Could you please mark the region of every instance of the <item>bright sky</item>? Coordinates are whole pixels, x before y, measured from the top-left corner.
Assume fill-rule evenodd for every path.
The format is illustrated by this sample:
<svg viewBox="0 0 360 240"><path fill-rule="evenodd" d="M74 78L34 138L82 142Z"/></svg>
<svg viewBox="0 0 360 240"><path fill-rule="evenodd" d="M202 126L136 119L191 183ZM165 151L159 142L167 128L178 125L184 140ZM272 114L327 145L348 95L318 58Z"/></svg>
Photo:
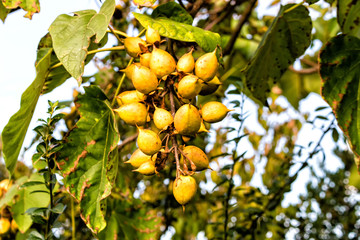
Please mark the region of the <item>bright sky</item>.
<svg viewBox="0 0 360 240"><path fill-rule="evenodd" d="M39 40L46 34L51 23L58 15L86 9L94 9L98 11L99 7L94 0L84 0L80 1L68 0L50 0L46 1L40 1L41 5L41 12L34 15L32 20L22 17L25 13L21 10L11 14L7 18L4 24L0 23L0 106L1 113L0 116L0 133L11 117L19 108L21 95L35 78L35 69L34 64L36 57L36 51ZM69 79L60 87L55 90L51 93L40 97L34 116L29 129L36 127L36 120L45 114L48 106L47 101L66 100L72 99L72 89L78 85L74 79ZM311 94L301 105L302 112L312 112L316 107L325 105L321 97L315 94ZM306 126L300 133L301 139L299 143L306 146L310 138L316 142L322 133L315 131ZM303 177L292 186L296 191L286 195L285 203L296 202L296 196L300 193L305 193L304 185L305 181ZM253 113L247 121L249 125L257 121L253 103L248 102L245 108ZM328 167L334 170L340 166L339 161L330 157ZM259 6L262 8L257 10L262 13L266 10L266 6L273 1L267 0L260 0ZM28 146L34 135L32 131L30 130L26 137L24 146ZM261 175L262 171L260 167L253 181L257 186L261 179ZM95 70L90 65L85 68L85 75ZM325 139L327 146L335 146L330 139ZM302 176L308 176L308 172L304 171ZM277 9L271 9L276 15ZM295 2L293 1L280 1L283 2ZM330 150L326 151L331 155Z"/></svg>

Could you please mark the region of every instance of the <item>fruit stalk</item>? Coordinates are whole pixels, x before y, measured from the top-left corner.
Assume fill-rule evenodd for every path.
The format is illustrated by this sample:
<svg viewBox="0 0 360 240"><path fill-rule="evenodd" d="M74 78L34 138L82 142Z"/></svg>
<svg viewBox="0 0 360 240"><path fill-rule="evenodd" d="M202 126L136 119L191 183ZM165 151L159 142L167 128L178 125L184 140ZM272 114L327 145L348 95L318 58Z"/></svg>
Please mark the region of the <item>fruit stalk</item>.
<svg viewBox="0 0 360 240"><path fill-rule="evenodd" d="M124 80L126 75L125 72L124 72L121 78L118 86L115 93L112 101L111 104L112 108L115 104L117 95L118 95L122 84ZM126 66L129 67L131 65L134 59L135 58L131 58L129 61L128 65Z"/></svg>

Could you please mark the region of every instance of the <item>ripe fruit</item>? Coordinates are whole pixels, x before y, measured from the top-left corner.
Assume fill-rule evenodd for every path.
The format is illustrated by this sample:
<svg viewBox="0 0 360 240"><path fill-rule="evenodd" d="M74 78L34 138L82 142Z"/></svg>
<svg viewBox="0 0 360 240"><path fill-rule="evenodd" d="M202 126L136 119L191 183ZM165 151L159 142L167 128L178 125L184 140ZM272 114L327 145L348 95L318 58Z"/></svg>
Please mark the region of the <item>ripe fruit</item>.
<svg viewBox="0 0 360 240"><path fill-rule="evenodd" d="M187 158L191 160L195 165L196 167L196 171L200 171L205 170L209 168L209 161L205 153L199 148L195 146L186 146L183 150L183 152ZM191 165L189 161L184 158L186 157L182 156L181 157L181 164L185 161L189 169L191 169Z"/></svg>
<svg viewBox="0 0 360 240"><path fill-rule="evenodd" d="M133 72L132 77L132 81L135 88L140 92L144 94L147 94L157 89L158 84L158 80L155 74L148 68L144 66L140 66L136 65Z"/></svg>
<svg viewBox="0 0 360 240"><path fill-rule="evenodd" d="M187 75L181 79L178 85L178 92L180 96L187 99L191 99L197 96L201 90L202 87L199 79L197 76L190 74L192 75Z"/></svg>
<svg viewBox="0 0 360 240"><path fill-rule="evenodd" d="M190 104L185 104L179 108L175 114L174 120L174 124L175 128L178 132L179 133L183 135L193 135L197 133L200 128L201 122L200 114L199 113L197 109L197 108Z"/></svg>
<svg viewBox="0 0 360 240"><path fill-rule="evenodd" d="M123 92L119 95L116 98L117 101L119 106L130 103L137 102L145 101L146 97L145 95L141 93L136 90L131 90L133 91L125 91Z"/></svg>
<svg viewBox="0 0 360 240"><path fill-rule="evenodd" d="M11 230L14 234L18 228L18 226L14 219L12 219L11 224Z"/></svg>
<svg viewBox="0 0 360 240"><path fill-rule="evenodd" d="M119 114L120 118L128 124L133 126L137 125L138 126L142 126L146 123L148 114L146 106L143 104L138 102L135 102L127 104L121 106L117 109L114 110Z"/></svg>
<svg viewBox="0 0 360 240"><path fill-rule="evenodd" d="M177 65L177 70L180 72L190 73L194 70L195 64L195 63L194 59L192 55L193 49L190 52L185 54L178 60Z"/></svg>
<svg viewBox="0 0 360 240"><path fill-rule="evenodd" d="M3 234L7 233L9 231L10 227L10 223L9 219L5 218L0 218L0 235Z"/></svg>
<svg viewBox="0 0 360 240"><path fill-rule="evenodd" d="M195 63L195 74L201 79L207 82L214 78L216 74L218 67L218 61L216 55L216 48L213 52L202 55Z"/></svg>
<svg viewBox="0 0 360 240"><path fill-rule="evenodd" d="M132 57L136 57L141 53L141 49L139 45L139 44L146 45L146 42L142 39L138 37L126 37L124 41L124 46L127 53Z"/></svg>
<svg viewBox="0 0 360 240"><path fill-rule="evenodd" d="M154 44L156 42L160 42L161 38L157 30L154 29L149 26L148 26L147 30L145 34L146 38L146 42L150 44Z"/></svg>
<svg viewBox="0 0 360 240"><path fill-rule="evenodd" d="M126 68L122 70L121 71L125 73L126 77L131 80L132 80L132 76L136 65L137 66L139 67L142 65L138 63L134 63L132 64Z"/></svg>
<svg viewBox="0 0 360 240"><path fill-rule="evenodd" d="M204 121L211 123L219 122L220 121L224 119L229 111L232 111L228 109L227 108L223 103L212 101L207 103L202 107L201 112L201 114Z"/></svg>
<svg viewBox="0 0 360 240"><path fill-rule="evenodd" d="M215 76L212 80L208 82L204 82L201 84L202 86L201 90L199 94L203 96L208 95L209 95L215 92L221 84L220 80Z"/></svg>
<svg viewBox="0 0 360 240"><path fill-rule="evenodd" d="M156 170L155 166L155 162L151 160L149 160L145 162L140 165L138 169L133 170L134 172L138 172L144 175L149 176L155 174L155 170Z"/></svg>
<svg viewBox="0 0 360 240"><path fill-rule="evenodd" d="M161 140L158 135L154 132L150 130L146 129L140 129L139 127L139 134L137 139L137 143L140 150L144 153L148 155L152 155L158 152L161 148Z"/></svg>
<svg viewBox="0 0 360 240"><path fill-rule="evenodd" d="M173 187L173 194L178 203L182 205L185 205L193 198L196 193L197 189L197 185L196 181L193 177L180 175L174 182Z"/></svg>
<svg viewBox="0 0 360 240"><path fill-rule="evenodd" d="M153 119L155 125L158 129L162 130L167 128L174 120L172 114L168 111L164 109L156 107L154 108L156 108L154 112Z"/></svg>
<svg viewBox="0 0 360 240"><path fill-rule="evenodd" d="M145 54L141 54L140 57L140 63L141 65L146 67L149 68L150 68L150 65L151 53L143 53Z"/></svg>
<svg viewBox="0 0 360 240"><path fill-rule="evenodd" d="M155 73L158 78L162 78L163 76L168 75L174 71L176 67L176 64L174 58L167 52L161 49L154 47L154 48L151 54L150 67L151 70Z"/></svg>
<svg viewBox="0 0 360 240"><path fill-rule="evenodd" d="M124 163L130 163L133 167L138 168L144 163L150 160L151 160L151 156L149 155L144 154L140 149L138 149L134 151L129 160Z"/></svg>

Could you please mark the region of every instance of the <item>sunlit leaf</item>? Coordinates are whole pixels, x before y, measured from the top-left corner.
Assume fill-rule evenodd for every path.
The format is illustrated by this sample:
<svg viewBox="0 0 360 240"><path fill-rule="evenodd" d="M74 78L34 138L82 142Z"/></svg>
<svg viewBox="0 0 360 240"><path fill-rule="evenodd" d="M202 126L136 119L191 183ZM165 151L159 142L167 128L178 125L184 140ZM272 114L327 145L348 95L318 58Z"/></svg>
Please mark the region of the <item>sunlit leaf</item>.
<svg viewBox="0 0 360 240"><path fill-rule="evenodd" d="M78 103L81 117L76 126L70 133L60 154L57 164L64 178L64 184L69 193L80 202L81 216L85 223L95 234L105 228L106 224L104 217L105 205L104 199L110 194L113 182L116 175L118 161L111 152L115 149L119 140L115 117L107 98L101 90L95 86L85 88L85 94L78 97L77 105Z"/></svg>
<svg viewBox="0 0 360 240"><path fill-rule="evenodd" d="M4 23L7 16L10 11L9 9L5 8L5 7L0 1L0 18L3 22Z"/></svg>
<svg viewBox="0 0 360 240"><path fill-rule="evenodd" d="M165 17L175 21L184 23L192 25L191 24L193 23L193 19L191 15L182 7L178 4L174 2L170 2L163 4L154 9L151 16L153 18Z"/></svg>
<svg viewBox="0 0 360 240"><path fill-rule="evenodd" d="M312 26L309 12L306 7L300 6L288 12L285 11L293 6L292 4L281 7L279 13L263 38L253 58L244 70L245 78L244 80L247 87L253 97L263 104L267 105L266 99L272 85L278 81L281 76L286 70L290 64L292 64L297 57L301 56L309 45L311 38L311 32Z"/></svg>
<svg viewBox="0 0 360 240"><path fill-rule="evenodd" d="M22 95L21 99L20 110L12 116L2 132L3 148L4 157L6 166L11 175L13 173L27 130L34 112L39 97L43 88L50 64L51 54L52 50L47 48L47 51L40 60L36 63L36 78L32 83L25 91Z"/></svg>
<svg viewBox="0 0 360 240"><path fill-rule="evenodd" d="M360 130L359 126L360 120L360 53L360 39L353 36L339 35L339 36L332 38L325 46L320 55L320 73L323 80L322 95L326 101L332 108L340 127L348 138L353 151L359 158L360 154Z"/></svg>
<svg viewBox="0 0 360 240"><path fill-rule="evenodd" d="M188 24L182 23L177 22L167 18L157 18L155 19L143 14L133 13L135 17L141 24L145 28L149 26L158 31L160 35L166 37L177 40L188 42L196 42L203 50L208 52L215 50L216 46L221 44L221 38L219 34L204 30L200 28L192 26Z"/></svg>
<svg viewBox="0 0 360 240"><path fill-rule="evenodd" d="M2 0L3 5L8 9L15 9L19 7L26 11L27 12L25 16L24 17L31 19L34 14L40 12L40 5L38 0Z"/></svg>
<svg viewBox="0 0 360 240"><path fill-rule="evenodd" d="M141 7L150 7L157 1L155 0L133 0L133 2L136 6Z"/></svg>
<svg viewBox="0 0 360 240"><path fill-rule="evenodd" d="M76 12L75 11L74 16L63 14L57 17L51 25L49 29L53 42L54 51L66 70L81 84L84 70L85 60L87 55L91 37L95 35L95 43L99 43L106 33L107 28L115 9L115 0L106 0L97 14L95 10L87 10Z"/></svg>

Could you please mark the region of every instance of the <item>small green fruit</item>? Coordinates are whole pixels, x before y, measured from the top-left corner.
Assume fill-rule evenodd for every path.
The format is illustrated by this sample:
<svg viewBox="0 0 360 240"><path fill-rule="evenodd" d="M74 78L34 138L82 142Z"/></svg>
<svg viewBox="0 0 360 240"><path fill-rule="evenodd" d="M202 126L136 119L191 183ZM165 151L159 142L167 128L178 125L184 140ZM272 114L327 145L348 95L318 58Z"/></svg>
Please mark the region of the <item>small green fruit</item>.
<svg viewBox="0 0 360 240"><path fill-rule="evenodd" d="M144 154L140 149L136 149L132 155L131 156L129 160L124 163L130 163L133 167L138 168L144 163L150 160L151 160L151 156L149 155Z"/></svg>
<svg viewBox="0 0 360 240"><path fill-rule="evenodd" d="M215 77L218 67L218 61L216 55L216 48L213 52L202 55L195 63L195 73L198 77L206 82L209 81Z"/></svg>
<svg viewBox="0 0 360 240"><path fill-rule="evenodd" d="M166 129L169 125L173 123L174 120L172 114L168 111L164 109L156 107L154 108L156 108L154 112L153 119L154 123L157 128L161 130Z"/></svg>
<svg viewBox="0 0 360 240"><path fill-rule="evenodd" d="M116 98L117 101L119 106L130 103L137 102L141 102L145 100L146 98L146 96L145 95L141 93L136 90L132 90L130 91L125 91L118 95Z"/></svg>
<svg viewBox="0 0 360 240"><path fill-rule="evenodd" d="M158 31L154 29L149 26L148 26L147 30L145 34L146 38L146 42L150 44L154 44L156 42L160 42L161 40L161 38Z"/></svg>
<svg viewBox="0 0 360 240"><path fill-rule="evenodd" d="M138 169L133 170L134 172L138 172L144 175L149 176L154 175L155 173L156 168L155 167L155 162L151 160L149 160L140 165Z"/></svg>
<svg viewBox="0 0 360 240"><path fill-rule="evenodd" d="M167 52L161 49L154 47L154 48L151 54L150 67L151 70L155 73L158 78L161 78L175 71L176 65L174 58Z"/></svg>
<svg viewBox="0 0 360 240"><path fill-rule="evenodd" d="M178 203L182 205L186 205L195 195L197 190L197 185L196 181L193 177L180 175L174 182L173 187L173 194Z"/></svg>
<svg viewBox="0 0 360 240"><path fill-rule="evenodd" d="M135 88L135 89L144 94L147 94L157 89L158 85L158 80L155 74L148 68L144 66L139 65L141 66L136 65L133 72L132 77L132 81Z"/></svg>
<svg viewBox="0 0 360 240"><path fill-rule="evenodd" d="M120 118L126 123L130 125L136 126L142 126L146 123L148 114L146 106L144 104L137 102L132 102L134 103L129 103L121 106L117 109L113 110L118 113Z"/></svg>
<svg viewBox="0 0 360 240"><path fill-rule="evenodd" d="M196 167L196 171L200 171L204 170L209 169L209 160L204 152L199 148L195 146L193 146L189 145L191 146L186 146L183 150L183 152L187 158L191 160L195 165ZM181 156L181 165L185 161L187 164L188 169L191 169L191 164L186 160L184 156Z"/></svg>
<svg viewBox="0 0 360 240"><path fill-rule="evenodd" d="M179 108L175 114L174 120L174 124L175 128L179 134L186 135L195 135L198 131L200 128L201 124L201 120L199 112L196 107L190 104L185 104Z"/></svg>
<svg viewBox="0 0 360 240"><path fill-rule="evenodd" d="M194 49L193 48L190 52L185 54L178 60L177 65L177 70L180 72L190 73L194 70L195 64L195 62L192 53Z"/></svg>

